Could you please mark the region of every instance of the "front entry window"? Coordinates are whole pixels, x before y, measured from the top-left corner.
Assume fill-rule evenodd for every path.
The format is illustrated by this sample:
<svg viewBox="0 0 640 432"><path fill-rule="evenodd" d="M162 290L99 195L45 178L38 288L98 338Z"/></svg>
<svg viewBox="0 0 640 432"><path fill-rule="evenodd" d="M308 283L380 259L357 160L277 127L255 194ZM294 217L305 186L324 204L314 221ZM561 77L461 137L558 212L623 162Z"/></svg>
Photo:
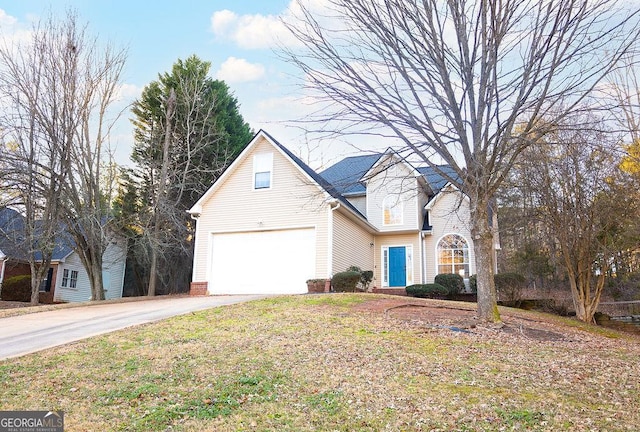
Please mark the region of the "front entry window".
<svg viewBox="0 0 640 432"><path fill-rule="evenodd" d="M465 279L469 278L470 271L469 262L470 264L469 253L469 249L467 241L461 236L457 234L450 234L444 236L438 243L437 249L438 263L438 274L448 274L452 273L461 275Z"/></svg>

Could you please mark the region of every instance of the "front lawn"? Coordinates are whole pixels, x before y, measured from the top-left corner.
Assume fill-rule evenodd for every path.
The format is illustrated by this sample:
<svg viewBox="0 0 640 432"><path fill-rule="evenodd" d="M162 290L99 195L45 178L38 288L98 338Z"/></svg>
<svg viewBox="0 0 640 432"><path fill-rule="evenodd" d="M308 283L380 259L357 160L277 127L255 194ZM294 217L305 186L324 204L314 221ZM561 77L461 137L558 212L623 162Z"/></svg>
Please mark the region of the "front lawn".
<svg viewBox="0 0 640 432"><path fill-rule="evenodd" d="M334 294L274 298L199 312L99 337L0 363L0 410L64 410L66 431L266 431L402 431L601 430L611 431L636 430L640 424L640 339L610 331L591 331L590 327L503 309L506 329L429 324L430 309L422 307L436 305L444 316L458 304L412 299L415 311L402 315L396 309L368 307L388 297L362 294Z"/></svg>

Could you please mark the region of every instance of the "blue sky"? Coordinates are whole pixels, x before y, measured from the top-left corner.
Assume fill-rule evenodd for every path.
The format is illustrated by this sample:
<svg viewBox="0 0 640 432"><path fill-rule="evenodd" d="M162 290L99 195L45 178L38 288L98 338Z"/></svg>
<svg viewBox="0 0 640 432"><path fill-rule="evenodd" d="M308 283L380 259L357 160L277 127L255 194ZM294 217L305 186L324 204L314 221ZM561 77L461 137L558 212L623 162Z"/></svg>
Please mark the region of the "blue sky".
<svg viewBox="0 0 640 432"><path fill-rule="evenodd" d="M292 3L288 0L270 0L266 1L230 0L141 1L133 0L0 0L0 32L6 35L28 30L37 19L46 17L50 11L62 17L66 9L71 8L77 11L81 21L87 22L90 33L98 38L100 42L128 48L128 59L123 79L123 96L129 101L135 99L145 85L157 78L158 74L169 70L176 60L194 54L212 63L212 76L226 81L239 101L241 113L255 130L263 128L316 167L334 161L342 155L353 153L354 149L342 143L309 152L301 131L288 126L290 120L299 117L301 107L295 99L301 95L290 78L290 73L296 73L288 64L279 59L273 51L275 44L274 35L282 42L288 42L279 18L288 16ZM126 163L131 150L132 139L128 110L119 122L111 142L116 148L117 162Z"/></svg>

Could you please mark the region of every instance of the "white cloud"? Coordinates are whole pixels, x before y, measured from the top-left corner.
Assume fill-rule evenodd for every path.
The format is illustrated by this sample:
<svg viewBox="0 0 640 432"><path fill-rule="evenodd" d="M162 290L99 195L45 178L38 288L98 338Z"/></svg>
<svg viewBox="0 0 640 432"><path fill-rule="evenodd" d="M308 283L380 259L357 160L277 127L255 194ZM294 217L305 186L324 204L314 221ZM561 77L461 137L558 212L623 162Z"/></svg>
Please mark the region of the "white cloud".
<svg viewBox="0 0 640 432"><path fill-rule="evenodd" d="M17 19L14 17L9 15L2 9L0 9L0 26L4 28L5 27L9 27L14 25L17 23Z"/></svg>
<svg viewBox="0 0 640 432"><path fill-rule="evenodd" d="M226 10L217 11L212 15L211 20L211 27L213 32L218 36L223 36L230 32L236 24L238 20L238 16L233 12L225 9Z"/></svg>
<svg viewBox="0 0 640 432"><path fill-rule="evenodd" d="M223 80L228 83L236 83L254 81L261 79L265 73L265 68L260 64L254 64L250 63L244 59L240 59L235 57L230 57L224 62L223 62L216 74L216 78Z"/></svg>
<svg viewBox="0 0 640 432"><path fill-rule="evenodd" d="M300 43L288 30L284 22L291 22L299 9L298 0L292 0L286 9L278 15L267 15L257 14L240 16L229 10L216 11L211 18L211 31L219 38L234 41L240 48L249 49L257 49L272 48L278 45L291 46L298 46ZM322 4L324 0L320 1L306 1L315 8L317 4Z"/></svg>
<svg viewBox="0 0 640 432"><path fill-rule="evenodd" d="M24 23L19 22L17 18L7 14L5 10L0 9L0 40L9 46L17 44L28 43L30 42L32 32L29 26L27 26L28 22Z"/></svg>
<svg viewBox="0 0 640 432"><path fill-rule="evenodd" d="M120 101L122 100L127 101L131 101L141 96L142 88L136 85L127 83L122 83L119 87L117 94L116 100Z"/></svg>

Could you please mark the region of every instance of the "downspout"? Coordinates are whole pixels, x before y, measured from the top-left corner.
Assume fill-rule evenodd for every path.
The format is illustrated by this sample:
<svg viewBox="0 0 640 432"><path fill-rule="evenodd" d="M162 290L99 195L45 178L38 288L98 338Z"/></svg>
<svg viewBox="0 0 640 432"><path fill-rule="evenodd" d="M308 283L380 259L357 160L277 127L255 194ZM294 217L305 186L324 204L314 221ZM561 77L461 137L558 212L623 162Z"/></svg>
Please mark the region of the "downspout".
<svg viewBox="0 0 640 432"><path fill-rule="evenodd" d="M195 221L194 233L193 242L194 240L193 257L193 264L191 282L195 282L196 269L197 264L198 266L198 260L197 233L197 229L198 225L197 223L202 213L195 213L189 212L191 219Z"/></svg>
<svg viewBox="0 0 640 432"><path fill-rule="evenodd" d="M5 266L6 258L2 258L0 270L0 294L1 294L4 278L5 270Z"/></svg>
<svg viewBox="0 0 640 432"><path fill-rule="evenodd" d="M425 239L425 234L422 230L419 235L420 245L420 249L421 271L421 282L422 284L426 284L426 258L424 254L425 254L425 247L424 243L425 243L424 237Z"/></svg>
<svg viewBox="0 0 640 432"><path fill-rule="evenodd" d="M341 207L341 203L336 199L328 201L329 206L328 219L328 246L327 261L328 259L327 268L327 278L331 280L333 273L333 225L334 227L333 218L333 212Z"/></svg>

